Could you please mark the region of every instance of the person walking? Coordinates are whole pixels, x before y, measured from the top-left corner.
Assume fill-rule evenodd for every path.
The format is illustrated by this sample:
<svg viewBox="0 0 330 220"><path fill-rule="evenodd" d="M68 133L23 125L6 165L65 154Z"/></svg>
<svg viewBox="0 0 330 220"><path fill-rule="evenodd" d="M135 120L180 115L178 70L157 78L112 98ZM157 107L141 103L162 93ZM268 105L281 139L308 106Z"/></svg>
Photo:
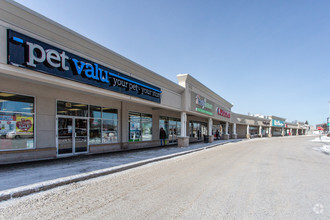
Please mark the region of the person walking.
<svg viewBox="0 0 330 220"><path fill-rule="evenodd" d="M160 130L160 138L161 146L165 146L166 133L164 129L161 127Z"/></svg>

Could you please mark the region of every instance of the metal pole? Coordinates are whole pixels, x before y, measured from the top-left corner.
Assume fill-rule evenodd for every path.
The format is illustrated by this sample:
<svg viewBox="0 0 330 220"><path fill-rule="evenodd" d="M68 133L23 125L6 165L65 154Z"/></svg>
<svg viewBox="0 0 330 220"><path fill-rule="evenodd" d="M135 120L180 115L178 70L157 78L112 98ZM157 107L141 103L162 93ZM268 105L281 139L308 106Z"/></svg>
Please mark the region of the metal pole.
<svg viewBox="0 0 330 220"><path fill-rule="evenodd" d="M329 105L329 112L327 120L328 133L330 133L330 101L328 101Z"/></svg>

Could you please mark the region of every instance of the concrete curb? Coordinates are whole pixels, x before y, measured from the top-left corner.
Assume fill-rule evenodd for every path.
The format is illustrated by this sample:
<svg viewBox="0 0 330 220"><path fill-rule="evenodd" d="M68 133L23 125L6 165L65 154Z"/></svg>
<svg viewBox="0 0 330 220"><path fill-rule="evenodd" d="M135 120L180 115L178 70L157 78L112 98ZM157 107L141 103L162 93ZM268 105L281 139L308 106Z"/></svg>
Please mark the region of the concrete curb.
<svg viewBox="0 0 330 220"><path fill-rule="evenodd" d="M0 202L11 199L21 197L35 193L48 190L54 188L72 183L78 182L94 178L111 174L119 172L133 168L145 165L151 163L160 161L184 155L219 146L229 143L235 143L238 141L228 141L219 143L207 146L200 148L168 155L140 161L109 168L102 169L81 174L74 175L60 178L29 185L2 191L0 191Z"/></svg>

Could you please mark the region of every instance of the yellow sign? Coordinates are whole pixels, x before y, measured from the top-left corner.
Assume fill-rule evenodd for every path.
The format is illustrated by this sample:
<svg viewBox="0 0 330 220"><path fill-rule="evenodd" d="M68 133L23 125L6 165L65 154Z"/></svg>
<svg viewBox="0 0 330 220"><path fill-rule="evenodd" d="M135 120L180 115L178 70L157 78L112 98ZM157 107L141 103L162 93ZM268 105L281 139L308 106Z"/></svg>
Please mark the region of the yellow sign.
<svg viewBox="0 0 330 220"><path fill-rule="evenodd" d="M16 116L16 132L25 133L33 133L33 117L26 117L20 116Z"/></svg>

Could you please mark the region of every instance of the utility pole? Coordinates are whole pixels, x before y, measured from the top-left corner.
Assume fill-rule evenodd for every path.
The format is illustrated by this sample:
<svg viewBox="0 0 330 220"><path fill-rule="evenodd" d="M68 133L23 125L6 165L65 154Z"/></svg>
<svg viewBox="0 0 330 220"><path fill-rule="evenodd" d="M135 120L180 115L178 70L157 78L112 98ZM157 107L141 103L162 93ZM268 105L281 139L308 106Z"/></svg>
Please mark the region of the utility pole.
<svg viewBox="0 0 330 220"><path fill-rule="evenodd" d="M329 107L329 113L327 119L327 123L328 133L330 133L330 101L328 101Z"/></svg>

